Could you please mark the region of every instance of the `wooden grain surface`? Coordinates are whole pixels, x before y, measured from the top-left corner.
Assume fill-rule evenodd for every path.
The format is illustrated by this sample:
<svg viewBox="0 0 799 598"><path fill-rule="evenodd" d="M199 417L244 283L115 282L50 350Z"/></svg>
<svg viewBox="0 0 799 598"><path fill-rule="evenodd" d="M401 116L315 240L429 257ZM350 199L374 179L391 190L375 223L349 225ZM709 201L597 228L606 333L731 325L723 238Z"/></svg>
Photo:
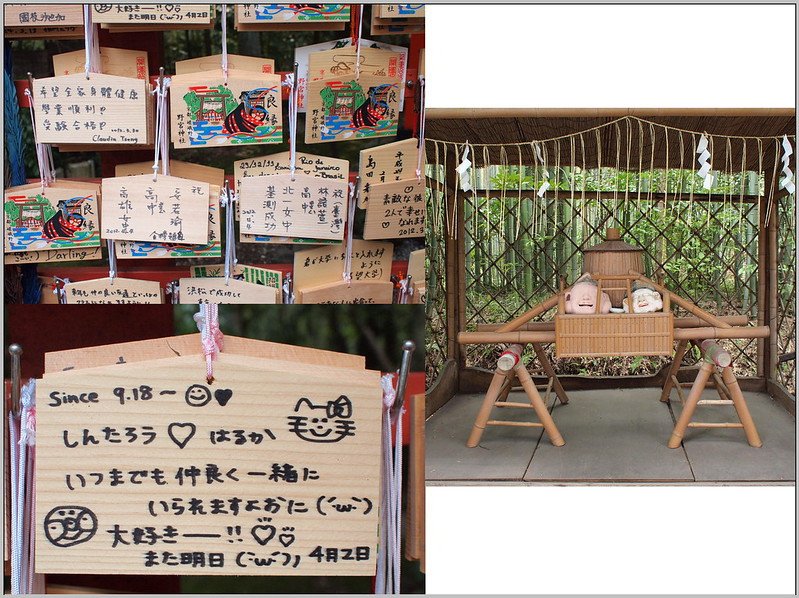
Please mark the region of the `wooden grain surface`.
<svg viewBox="0 0 799 598"><path fill-rule="evenodd" d="M280 291L274 288L242 281L235 279L231 279L226 283L225 278L208 277L204 278L180 278L180 304L214 303L223 304L271 304L280 303L279 299Z"/></svg>
<svg viewBox="0 0 799 598"><path fill-rule="evenodd" d="M188 244L204 244L208 242L208 207L211 190L208 183L161 175L154 182L152 175L133 176L106 178L102 180L103 200L101 204L102 232L103 238L133 241L164 242Z"/></svg>
<svg viewBox="0 0 799 598"><path fill-rule="evenodd" d="M214 16L210 4L179 4L167 3L165 4L92 4L92 22L102 24L149 25L149 24L181 26L191 24L208 24Z"/></svg>
<svg viewBox="0 0 799 598"><path fill-rule="evenodd" d="M395 181L408 180L415 176L416 169L418 162L418 139L410 138L401 141L378 145L361 151L359 163L360 191L358 197L358 208L365 208L368 203L374 185Z"/></svg>
<svg viewBox="0 0 799 598"><path fill-rule="evenodd" d="M242 231L247 233L323 239L343 239L348 200L348 181L337 179L324 179L296 173L292 180L291 174L281 174L243 178L239 187L240 225Z"/></svg>
<svg viewBox="0 0 799 598"><path fill-rule="evenodd" d="M37 140L41 143L64 144L145 144L148 140L148 84L146 80L95 73L90 73L88 78L84 73L36 79L33 86L33 103L35 111Z"/></svg>
<svg viewBox="0 0 799 598"><path fill-rule="evenodd" d="M225 174L224 169L220 168L170 159L169 164L170 176L193 180L202 181L220 187L224 185ZM115 177L149 174L153 173L152 162L148 161L146 162L140 162L124 164L117 164L115 167Z"/></svg>
<svg viewBox="0 0 799 598"><path fill-rule="evenodd" d="M410 252L407 275L412 277L412 281L423 284L425 283L425 248Z"/></svg>
<svg viewBox="0 0 799 598"><path fill-rule="evenodd" d="M102 259L102 250L100 246L81 249L76 249L72 248L55 250L29 251L16 252L4 255L4 264L42 263L72 261L86 261Z"/></svg>
<svg viewBox="0 0 799 598"><path fill-rule="evenodd" d="M366 217L363 235L365 239L378 239L420 237L424 237L425 211L425 196L426 192L424 179L418 180L414 177L413 179L377 185L372 186L371 200L366 209Z"/></svg>
<svg viewBox="0 0 799 598"><path fill-rule="evenodd" d="M344 270L345 252L345 245L334 245L298 251L294 253L293 286L295 294L304 289L340 281ZM390 279L393 254L393 244L386 242L371 242L353 238L352 251L352 281L386 281Z"/></svg>
<svg viewBox="0 0 799 598"><path fill-rule="evenodd" d="M83 27L83 7L78 4L21 4L4 4L4 26L9 27L31 27L54 26L62 27L75 26Z"/></svg>
<svg viewBox="0 0 799 598"><path fill-rule="evenodd" d="M64 284L64 291L67 304L163 304L163 295L159 282L137 279L116 277L112 280L108 277Z"/></svg>
<svg viewBox="0 0 799 598"><path fill-rule="evenodd" d="M273 59L232 54L228 54L228 68L236 70L256 72L259 73L275 73L274 67L275 63ZM215 71L221 69L221 54L216 54L207 56L180 61L175 62L175 74L180 75L191 73L207 71Z"/></svg>
<svg viewBox="0 0 799 598"><path fill-rule="evenodd" d="M37 572L97 572L226 575L372 575L375 571L379 490L381 399L378 373L221 354L214 364L215 381L208 385L203 361L191 356L48 374L38 383L43 399L37 410ZM64 521L79 514L85 515L71 532L64 533ZM60 403L56 400L69 395L97 402ZM83 444L84 430L99 442ZM147 566L149 550L158 564ZM132 476L130 472L144 470L149 474ZM191 483L192 467L200 474ZM254 566L254 558L264 558L260 566ZM335 563L330 549L338 549ZM318 435L305 429L306 421ZM205 473L211 465L217 473Z"/></svg>
<svg viewBox="0 0 799 598"><path fill-rule="evenodd" d="M130 78L145 79L149 78L149 68L147 51L141 50L135 50L105 47L100 47L100 72L107 74ZM85 73L85 66L86 54L84 49L71 52L53 55L52 60L55 75L80 74Z"/></svg>
<svg viewBox="0 0 799 598"><path fill-rule="evenodd" d="M66 370L81 369L118 364L169 358L179 356L202 354L201 339L198 333L177 336L51 352L45 354L45 373L53 373ZM326 366L355 368L363 369L365 365L365 357L293 345L288 345L230 335L224 335L224 352L235 355L243 355L256 358L302 362Z"/></svg>
<svg viewBox="0 0 799 598"><path fill-rule="evenodd" d="M368 281L347 283L343 281L325 284L314 287L307 287L295 293L297 304L391 304L393 300L393 283L389 281Z"/></svg>

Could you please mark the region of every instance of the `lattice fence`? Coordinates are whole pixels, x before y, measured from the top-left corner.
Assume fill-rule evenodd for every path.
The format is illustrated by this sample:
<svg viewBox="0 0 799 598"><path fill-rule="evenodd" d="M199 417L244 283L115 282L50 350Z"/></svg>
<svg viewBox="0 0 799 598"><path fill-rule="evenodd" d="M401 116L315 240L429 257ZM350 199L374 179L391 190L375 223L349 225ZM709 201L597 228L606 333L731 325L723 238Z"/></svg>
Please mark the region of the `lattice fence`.
<svg viewBox="0 0 799 598"><path fill-rule="evenodd" d="M780 359L777 369L777 381L788 389L795 397L796 391L795 325L796 315L796 229L797 225L796 214L796 200L795 195L779 197L777 211L778 219L777 242L777 302L778 308L777 313L778 329L777 346Z"/></svg>

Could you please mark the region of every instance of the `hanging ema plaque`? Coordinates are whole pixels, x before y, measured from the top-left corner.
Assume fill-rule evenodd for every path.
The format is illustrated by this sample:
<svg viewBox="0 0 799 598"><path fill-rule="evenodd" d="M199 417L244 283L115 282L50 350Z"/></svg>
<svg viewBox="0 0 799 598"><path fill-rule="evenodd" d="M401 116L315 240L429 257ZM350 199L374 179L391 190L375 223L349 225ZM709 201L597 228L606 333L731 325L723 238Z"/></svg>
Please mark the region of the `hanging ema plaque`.
<svg viewBox="0 0 799 598"><path fill-rule="evenodd" d="M212 382L208 382L204 357L181 350L181 357L141 360L156 340L138 344L138 361L91 368L48 373L38 382L37 431L36 571L43 573L96 573L224 575L375 575L377 558L382 397L378 373L352 365L329 366L330 353L248 340L266 358L233 354L236 338L225 339L226 350L214 362ZM100 348L105 355L125 355L123 345Z"/></svg>

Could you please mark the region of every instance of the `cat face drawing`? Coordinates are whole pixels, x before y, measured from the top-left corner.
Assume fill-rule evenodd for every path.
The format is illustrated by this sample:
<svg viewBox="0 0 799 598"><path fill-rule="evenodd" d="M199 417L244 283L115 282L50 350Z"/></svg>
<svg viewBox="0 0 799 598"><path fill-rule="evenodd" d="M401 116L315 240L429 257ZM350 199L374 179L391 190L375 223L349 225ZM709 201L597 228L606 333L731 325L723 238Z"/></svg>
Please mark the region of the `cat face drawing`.
<svg viewBox="0 0 799 598"><path fill-rule="evenodd" d="M288 416L289 424L289 430L303 440L316 443L331 443L338 442L348 436L354 436L356 427L352 419L353 407L349 398L341 394L337 399L320 404L314 404L310 398L300 398L294 408L295 415Z"/></svg>

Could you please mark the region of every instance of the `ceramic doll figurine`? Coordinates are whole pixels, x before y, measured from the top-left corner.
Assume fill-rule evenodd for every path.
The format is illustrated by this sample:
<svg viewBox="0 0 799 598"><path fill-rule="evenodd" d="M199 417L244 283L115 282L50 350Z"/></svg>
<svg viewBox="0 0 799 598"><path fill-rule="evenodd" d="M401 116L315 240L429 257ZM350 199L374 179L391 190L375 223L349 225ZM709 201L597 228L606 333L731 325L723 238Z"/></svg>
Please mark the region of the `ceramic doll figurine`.
<svg viewBox="0 0 799 598"><path fill-rule="evenodd" d="M565 310L567 314L592 314L596 313L597 288L597 283L588 276L584 275L566 292L565 299ZM611 301L607 293L602 292L599 313L606 314L610 312L611 306Z"/></svg>
<svg viewBox="0 0 799 598"><path fill-rule="evenodd" d="M652 313L663 309L663 302L660 293L646 285L640 285L636 284L633 288L632 293L632 297L633 313ZM629 313L628 298L623 299L623 308L625 313Z"/></svg>

